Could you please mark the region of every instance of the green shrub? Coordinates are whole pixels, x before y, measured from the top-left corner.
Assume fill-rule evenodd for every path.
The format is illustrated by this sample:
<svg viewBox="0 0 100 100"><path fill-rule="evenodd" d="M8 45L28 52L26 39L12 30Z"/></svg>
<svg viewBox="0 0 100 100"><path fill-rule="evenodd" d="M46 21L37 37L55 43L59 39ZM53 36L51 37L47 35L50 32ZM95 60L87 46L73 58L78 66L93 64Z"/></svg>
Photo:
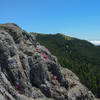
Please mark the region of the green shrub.
<svg viewBox="0 0 100 100"><path fill-rule="evenodd" d="M8 28L8 26L0 25L0 29L4 29L7 30Z"/></svg>

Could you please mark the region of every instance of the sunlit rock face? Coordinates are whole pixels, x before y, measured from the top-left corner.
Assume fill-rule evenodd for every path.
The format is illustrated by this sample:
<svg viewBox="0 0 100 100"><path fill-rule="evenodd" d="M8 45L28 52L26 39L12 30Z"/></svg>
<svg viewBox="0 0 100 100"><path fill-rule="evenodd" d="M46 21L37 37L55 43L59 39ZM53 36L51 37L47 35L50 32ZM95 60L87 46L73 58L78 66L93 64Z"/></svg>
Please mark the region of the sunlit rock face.
<svg viewBox="0 0 100 100"><path fill-rule="evenodd" d="M4 24L0 25L0 100L94 100L94 96L85 86L81 84L79 78L73 73L69 70L61 67L56 57L51 54L48 49L38 43L34 35L30 34L23 30L17 25L13 23L7 23L9 24Z"/></svg>

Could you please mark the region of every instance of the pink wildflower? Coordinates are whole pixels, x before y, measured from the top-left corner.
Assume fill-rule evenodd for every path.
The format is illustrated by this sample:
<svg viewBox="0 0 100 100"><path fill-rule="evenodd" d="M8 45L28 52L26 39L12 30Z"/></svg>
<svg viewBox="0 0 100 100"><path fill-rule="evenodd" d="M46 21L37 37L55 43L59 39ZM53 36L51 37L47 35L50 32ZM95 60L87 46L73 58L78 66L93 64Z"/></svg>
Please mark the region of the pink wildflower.
<svg viewBox="0 0 100 100"><path fill-rule="evenodd" d="M47 61L49 59L47 54L46 57Z"/></svg>
<svg viewBox="0 0 100 100"><path fill-rule="evenodd" d="M52 77L54 78L55 81L57 78L57 76Z"/></svg>
<svg viewBox="0 0 100 100"><path fill-rule="evenodd" d="M19 93L19 90L16 90L17 93Z"/></svg>
<svg viewBox="0 0 100 100"><path fill-rule="evenodd" d="M18 89L18 86L16 84L16 89Z"/></svg>
<svg viewBox="0 0 100 100"><path fill-rule="evenodd" d="M48 49L45 50L50 51Z"/></svg>
<svg viewBox="0 0 100 100"><path fill-rule="evenodd" d="M36 51L38 51L38 48L33 49Z"/></svg>
<svg viewBox="0 0 100 100"><path fill-rule="evenodd" d="M48 55L47 55L43 52L41 52L41 54L46 60L50 59L48 57Z"/></svg>
<svg viewBox="0 0 100 100"><path fill-rule="evenodd" d="M33 50L36 51L36 48Z"/></svg>
<svg viewBox="0 0 100 100"><path fill-rule="evenodd" d="M38 50L38 48L35 49Z"/></svg>
<svg viewBox="0 0 100 100"><path fill-rule="evenodd" d="M41 52L42 56L46 55L44 53L44 52Z"/></svg>

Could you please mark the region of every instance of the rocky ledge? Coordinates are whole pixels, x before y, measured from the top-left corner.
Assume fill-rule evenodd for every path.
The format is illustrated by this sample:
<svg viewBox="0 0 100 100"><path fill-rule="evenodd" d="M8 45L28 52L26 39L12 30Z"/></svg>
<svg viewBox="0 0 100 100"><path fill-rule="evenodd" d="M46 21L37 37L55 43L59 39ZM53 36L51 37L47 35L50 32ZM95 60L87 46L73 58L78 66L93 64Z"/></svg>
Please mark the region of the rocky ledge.
<svg viewBox="0 0 100 100"><path fill-rule="evenodd" d="M17 25L13 23L9 23L5 24L1 24L0 27L0 100L94 100L94 96L91 91L88 90L85 86L81 84L79 79L74 73L69 70L65 68L62 68L57 60L57 58L50 53L48 49L41 45L37 42L34 35L33 34L29 34L25 31L23 30Z"/></svg>

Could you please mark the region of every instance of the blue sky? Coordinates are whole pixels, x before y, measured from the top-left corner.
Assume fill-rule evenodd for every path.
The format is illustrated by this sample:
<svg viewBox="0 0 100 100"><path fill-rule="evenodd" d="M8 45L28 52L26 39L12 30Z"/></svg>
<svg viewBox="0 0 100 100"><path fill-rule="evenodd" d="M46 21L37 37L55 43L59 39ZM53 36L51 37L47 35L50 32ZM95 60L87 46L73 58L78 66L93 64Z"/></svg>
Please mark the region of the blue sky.
<svg viewBox="0 0 100 100"><path fill-rule="evenodd" d="M29 32L49 33L63 33L70 36L76 37L82 39L86 39L90 41L95 41L93 40L99 41L100 39L100 0L0 0L0 23L4 23L11 22L17 23L19 25L24 29Z"/></svg>

